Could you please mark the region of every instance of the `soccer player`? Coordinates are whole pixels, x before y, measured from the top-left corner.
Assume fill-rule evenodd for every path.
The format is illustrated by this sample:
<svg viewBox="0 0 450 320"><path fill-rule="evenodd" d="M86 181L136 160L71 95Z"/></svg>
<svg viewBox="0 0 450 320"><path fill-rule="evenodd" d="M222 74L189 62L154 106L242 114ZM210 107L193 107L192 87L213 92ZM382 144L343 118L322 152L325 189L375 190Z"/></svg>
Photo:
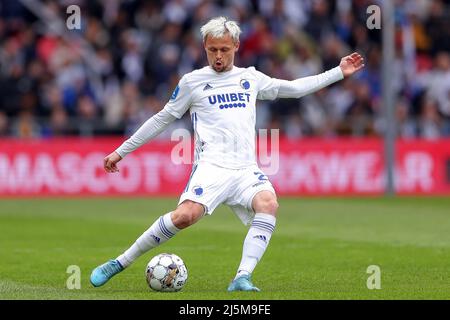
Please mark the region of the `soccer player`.
<svg viewBox="0 0 450 320"><path fill-rule="evenodd" d="M241 31L237 23L224 17L218 17L211 20L201 27L204 47L209 65L183 76L168 102L162 110L148 120L127 140L118 148L104 159L104 168L109 174L119 171L117 163L127 155L159 134L172 122L181 118L186 111L190 111L195 137L195 147L194 160L191 175L174 211L162 215L124 252L115 259L110 260L94 269L89 280L95 287L102 286L112 277L126 268L140 256L170 239L180 231L194 224L205 215L211 215L217 206L223 203L231 207L243 223L250 226L243 244L242 258L235 277L228 287L228 291L260 291L251 281L252 273L265 252L275 228L278 205L275 191L271 183L258 167L255 157L255 127L256 99L273 100L277 98L298 98L316 91L353 74L364 67L362 55L356 53L343 57L338 66L321 74L290 81L272 78L258 71L254 67L242 68L234 66L234 57L239 48L239 38Z"/></svg>

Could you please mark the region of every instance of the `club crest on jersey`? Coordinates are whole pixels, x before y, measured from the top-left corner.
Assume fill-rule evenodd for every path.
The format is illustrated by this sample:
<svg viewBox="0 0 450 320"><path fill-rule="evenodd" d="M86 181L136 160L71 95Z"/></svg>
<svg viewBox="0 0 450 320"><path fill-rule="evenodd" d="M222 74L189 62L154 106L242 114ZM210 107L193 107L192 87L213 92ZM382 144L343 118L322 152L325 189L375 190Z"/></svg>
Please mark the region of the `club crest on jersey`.
<svg viewBox="0 0 450 320"><path fill-rule="evenodd" d="M243 89L248 90L250 87L250 83L249 81L245 79L241 79L240 84L240 85Z"/></svg>
<svg viewBox="0 0 450 320"><path fill-rule="evenodd" d="M195 186L192 188L192 192L197 196L201 196L203 194L204 190L201 186Z"/></svg>

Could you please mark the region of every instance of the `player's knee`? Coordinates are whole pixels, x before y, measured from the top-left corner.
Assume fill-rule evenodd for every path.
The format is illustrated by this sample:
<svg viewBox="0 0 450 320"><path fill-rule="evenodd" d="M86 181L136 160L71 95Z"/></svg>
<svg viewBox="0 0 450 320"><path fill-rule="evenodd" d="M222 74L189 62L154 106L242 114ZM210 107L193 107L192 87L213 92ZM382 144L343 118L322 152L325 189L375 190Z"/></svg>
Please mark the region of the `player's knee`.
<svg viewBox="0 0 450 320"><path fill-rule="evenodd" d="M173 224L178 228L181 229L188 227L198 221L202 217L203 213L203 208L201 205L191 202L185 202L177 208L172 214L171 216Z"/></svg>
<svg viewBox="0 0 450 320"><path fill-rule="evenodd" d="M275 215L278 209L279 205L276 199L272 198L272 199L266 201L264 205L265 206L265 210L264 212L270 213Z"/></svg>
<svg viewBox="0 0 450 320"><path fill-rule="evenodd" d="M262 199L261 199L255 203L254 208L256 212L266 213L270 214L275 215L278 209L279 205L275 197L266 197Z"/></svg>
<svg viewBox="0 0 450 320"><path fill-rule="evenodd" d="M179 229L183 229L191 225L192 225L193 221L191 220L193 220L188 213L182 212L174 212L172 215L172 221L175 226Z"/></svg>

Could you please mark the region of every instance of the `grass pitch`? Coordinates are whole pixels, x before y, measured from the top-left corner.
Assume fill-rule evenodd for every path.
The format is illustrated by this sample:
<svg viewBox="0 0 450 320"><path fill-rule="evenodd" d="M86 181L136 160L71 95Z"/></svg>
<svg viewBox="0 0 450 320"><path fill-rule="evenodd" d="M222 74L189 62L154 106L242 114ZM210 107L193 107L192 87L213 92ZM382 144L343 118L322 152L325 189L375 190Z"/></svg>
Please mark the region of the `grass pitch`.
<svg viewBox="0 0 450 320"><path fill-rule="evenodd" d="M178 199L107 198L103 199L0 199L0 299L138 299L153 300L266 299L450 299L450 198L281 198L276 230L269 247L253 276L254 283L263 291L259 293L227 293L226 289L235 272L240 260L243 240L247 230L228 208L223 206L193 226L183 231L170 241L140 257L133 265L100 288L93 288L89 282L89 275L94 267L120 254L162 214L172 210ZM149 259L160 252L173 252L183 259L188 267L189 279L182 291L175 293L157 293L148 289L144 276L144 269ZM70 275L66 269L71 265L78 265L81 271L81 289L68 290L65 283ZM367 284L369 265L378 265L381 271L381 289L368 290Z"/></svg>

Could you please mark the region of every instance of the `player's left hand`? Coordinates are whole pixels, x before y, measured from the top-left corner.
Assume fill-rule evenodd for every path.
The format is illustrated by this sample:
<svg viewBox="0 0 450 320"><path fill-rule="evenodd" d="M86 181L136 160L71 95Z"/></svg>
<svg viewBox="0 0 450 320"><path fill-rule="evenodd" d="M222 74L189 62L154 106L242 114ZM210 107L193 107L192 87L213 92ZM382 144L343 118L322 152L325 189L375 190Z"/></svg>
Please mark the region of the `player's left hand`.
<svg viewBox="0 0 450 320"><path fill-rule="evenodd" d="M343 73L344 77L347 77L358 71L364 67L364 59L359 53L355 52L350 55L346 56L341 59L340 65L339 65Z"/></svg>

